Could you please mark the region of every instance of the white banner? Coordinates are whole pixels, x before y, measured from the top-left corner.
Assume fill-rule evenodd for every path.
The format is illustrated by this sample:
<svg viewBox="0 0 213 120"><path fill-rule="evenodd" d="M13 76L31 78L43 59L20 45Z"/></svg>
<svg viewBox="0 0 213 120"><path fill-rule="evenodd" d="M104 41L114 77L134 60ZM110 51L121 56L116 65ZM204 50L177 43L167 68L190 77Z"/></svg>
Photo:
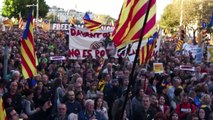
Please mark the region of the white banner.
<svg viewBox="0 0 213 120"><path fill-rule="evenodd" d="M180 65L180 70L193 71L195 71L195 67L190 65Z"/></svg>
<svg viewBox="0 0 213 120"><path fill-rule="evenodd" d="M54 60L52 61L56 60L54 61L61 60L66 60L66 57L64 56L50 56L50 60Z"/></svg>
<svg viewBox="0 0 213 120"><path fill-rule="evenodd" d="M69 33L69 54L71 59L84 59L89 56L92 56L92 58L96 58L97 56L107 58L106 50L104 49L110 50L114 50L115 52L115 48L113 43L111 40L111 44L107 44L107 46L104 46L103 44L106 37L109 37L112 31L108 30L99 30L95 32L91 32L88 30L84 28L70 28Z"/></svg>
<svg viewBox="0 0 213 120"><path fill-rule="evenodd" d="M67 29L67 32L72 25L68 23L52 23L51 26L51 30L65 30L66 31ZM112 30L115 28L112 26L106 25L102 25L101 28L103 30ZM75 27L81 28L85 28L84 24L76 24Z"/></svg>
<svg viewBox="0 0 213 120"><path fill-rule="evenodd" d="M184 43L183 46L183 54L187 55L188 57L189 53L190 52L191 52L193 57L194 59L197 53L197 49L199 49L198 46L199 45L187 44L189 43Z"/></svg>
<svg viewBox="0 0 213 120"><path fill-rule="evenodd" d="M117 51L112 40L106 40L107 37L109 37L112 31L113 30L99 30L95 32L91 32L87 29L86 28L82 28L76 27L78 28L73 28L71 27L69 31L69 53L70 59L84 59L88 57L88 56L92 56L92 58L101 57L107 58L107 54L113 57L118 58L118 56L122 56L123 57L133 55L135 55L138 43L137 42L133 44L128 53L128 54L121 53L117 53ZM147 41L148 40L143 40L141 44L141 47L145 45L146 45ZM128 49L126 48L125 48L126 50Z"/></svg>

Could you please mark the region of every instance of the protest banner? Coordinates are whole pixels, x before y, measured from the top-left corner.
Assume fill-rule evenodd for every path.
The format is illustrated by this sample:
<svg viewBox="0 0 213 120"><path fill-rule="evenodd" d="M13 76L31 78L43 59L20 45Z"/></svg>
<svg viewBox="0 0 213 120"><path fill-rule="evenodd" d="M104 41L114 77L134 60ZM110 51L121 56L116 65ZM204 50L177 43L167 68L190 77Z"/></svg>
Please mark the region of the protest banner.
<svg viewBox="0 0 213 120"><path fill-rule="evenodd" d="M66 60L66 57L64 56L50 56L50 60L56 61L61 60Z"/></svg>
<svg viewBox="0 0 213 120"><path fill-rule="evenodd" d="M180 65L180 70L193 71L195 71L195 67L190 65Z"/></svg>
<svg viewBox="0 0 213 120"><path fill-rule="evenodd" d="M51 23L51 30L56 30L69 31L69 29L72 25L68 23ZM115 28L113 26L107 25L102 25L101 28L101 30L112 30ZM83 24L75 24L74 26L77 28L85 28L85 25Z"/></svg>
<svg viewBox="0 0 213 120"><path fill-rule="evenodd" d="M163 73L164 71L163 63L153 63L153 71L156 73Z"/></svg>
<svg viewBox="0 0 213 120"><path fill-rule="evenodd" d="M97 56L105 58L107 58L107 55L106 50L104 46L102 46L102 42L105 38L110 36L111 32L110 30L99 30L96 32L91 32L88 30L84 28L70 28L69 33L69 51L70 59L84 59L88 57L88 56L92 56L92 58L96 58ZM112 44L108 44L110 45L106 47L110 49L115 49L114 45ZM91 46L94 44L96 47L100 47L97 49L92 48L95 46Z"/></svg>
<svg viewBox="0 0 213 120"><path fill-rule="evenodd" d="M101 57L105 58L106 59L108 54L114 54L113 57L118 58L119 56L124 57L131 55L134 55L136 52L136 47L138 43L136 42L134 43L128 53L129 54L125 54L128 52L121 52L119 53L115 47L115 46L112 40L106 41L106 38L109 37L112 31L113 30L97 30L96 32L92 32L85 28L81 28L77 27L76 28L70 27L69 34L69 53L70 59L84 59L90 56L92 56L92 58ZM144 40L141 45L142 46L144 46L146 44L147 40ZM95 49L92 47L99 47L101 48ZM126 50L128 49L126 48L125 48Z"/></svg>

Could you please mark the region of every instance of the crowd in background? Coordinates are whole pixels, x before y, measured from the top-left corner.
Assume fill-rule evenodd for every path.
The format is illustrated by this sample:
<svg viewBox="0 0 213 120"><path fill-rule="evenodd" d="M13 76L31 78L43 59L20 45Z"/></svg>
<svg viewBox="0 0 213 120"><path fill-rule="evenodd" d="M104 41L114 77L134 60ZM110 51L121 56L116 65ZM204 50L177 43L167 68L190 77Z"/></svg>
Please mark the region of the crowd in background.
<svg viewBox="0 0 213 120"><path fill-rule="evenodd" d="M134 80L135 79L134 86L131 87L131 91L127 93L127 89L129 82L129 76L131 72L133 63L127 57L121 58L116 58L112 57L106 60L102 71L97 74L97 69L100 65L100 58L98 57L95 59L89 57L83 60L70 60L68 53L68 41L66 33L61 31L51 31L45 32L41 30L34 31L34 36L36 53L38 58L37 75L30 79L23 79L21 74L20 49L20 42L22 37L23 31L16 29L12 29L5 32L0 32L0 74L1 78L0 83L0 95L3 99L5 109L9 120L18 120L19 118L31 120L108 120L118 120L121 118L124 120L184 120L213 120L213 105L212 101L213 83L213 63L207 63L205 55L201 64L196 64L192 55L176 54L175 49L177 38L167 42L164 37L159 52L158 57L152 60L145 66L136 64ZM6 45L9 47L8 62L8 66L6 79L3 78L4 49ZM164 73L158 74L153 72L153 62L158 62L163 63L164 69ZM188 71L180 70L179 65L190 65L195 67L195 71ZM58 56L66 56L67 60L55 61L49 60L50 56ZM121 116L123 103L127 94L128 98L123 116ZM100 80L104 83L100 85Z"/></svg>

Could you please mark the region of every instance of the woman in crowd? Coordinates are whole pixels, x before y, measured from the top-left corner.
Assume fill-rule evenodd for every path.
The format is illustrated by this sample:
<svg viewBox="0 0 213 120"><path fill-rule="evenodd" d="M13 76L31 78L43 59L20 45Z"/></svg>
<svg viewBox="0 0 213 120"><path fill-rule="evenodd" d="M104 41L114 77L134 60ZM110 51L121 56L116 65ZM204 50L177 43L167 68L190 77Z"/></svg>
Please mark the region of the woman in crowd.
<svg viewBox="0 0 213 120"><path fill-rule="evenodd" d="M197 111L199 119L200 120L206 120L208 119L205 119L209 117L205 115L205 110L201 108Z"/></svg>
<svg viewBox="0 0 213 120"><path fill-rule="evenodd" d="M107 109L103 106L103 99L101 98L97 98L95 101L95 110L101 114L102 120L108 120L109 118L108 117L108 113Z"/></svg>
<svg viewBox="0 0 213 120"><path fill-rule="evenodd" d="M205 119L208 119L209 114L212 112L211 107L211 96L207 94L203 95L203 97L201 98L201 102L202 104L200 108L202 108L205 112Z"/></svg>
<svg viewBox="0 0 213 120"><path fill-rule="evenodd" d="M170 115L170 107L169 106L165 104L165 97L162 95L161 94L158 98L159 104L159 108L163 114L164 113L168 118Z"/></svg>
<svg viewBox="0 0 213 120"><path fill-rule="evenodd" d="M35 114L40 111L40 108L38 107L36 108L33 100L34 94L32 90L29 90L25 92L26 97L25 101L24 99L22 105L23 103L23 112L27 114L29 116L31 116Z"/></svg>
<svg viewBox="0 0 213 120"><path fill-rule="evenodd" d="M47 87L46 89L43 85L43 82L42 81L38 81L37 85L34 91L34 98L33 99L35 103L35 106L40 107L38 106L42 106L44 102L49 98L47 98L48 96L48 92Z"/></svg>
<svg viewBox="0 0 213 120"><path fill-rule="evenodd" d="M97 83L98 82L94 81L90 84L90 88L87 92L86 97L87 99L91 99L95 100L97 97L98 96Z"/></svg>
<svg viewBox="0 0 213 120"><path fill-rule="evenodd" d="M170 116L170 120L180 120L179 117L179 116L175 110L171 112Z"/></svg>

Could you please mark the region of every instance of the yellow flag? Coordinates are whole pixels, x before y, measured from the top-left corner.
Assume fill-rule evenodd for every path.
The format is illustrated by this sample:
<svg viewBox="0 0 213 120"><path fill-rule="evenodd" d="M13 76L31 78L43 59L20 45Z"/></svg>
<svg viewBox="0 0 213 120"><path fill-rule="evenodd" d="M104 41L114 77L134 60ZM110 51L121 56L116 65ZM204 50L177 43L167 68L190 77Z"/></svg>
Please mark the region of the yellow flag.
<svg viewBox="0 0 213 120"><path fill-rule="evenodd" d="M3 100L1 96L0 99L0 120L7 120L6 113L4 107Z"/></svg>
<svg viewBox="0 0 213 120"><path fill-rule="evenodd" d="M42 29L45 31L49 31L50 29L50 22L47 20L43 20L42 23Z"/></svg>
<svg viewBox="0 0 213 120"><path fill-rule="evenodd" d="M74 16L72 16L69 21L70 24L75 25L76 24L76 20Z"/></svg>
<svg viewBox="0 0 213 120"><path fill-rule="evenodd" d="M213 35L212 35L210 40L209 43L211 45L213 45Z"/></svg>
<svg viewBox="0 0 213 120"><path fill-rule="evenodd" d="M3 23L5 26L12 27L13 25L13 23L11 19L6 19L8 20L4 20Z"/></svg>

